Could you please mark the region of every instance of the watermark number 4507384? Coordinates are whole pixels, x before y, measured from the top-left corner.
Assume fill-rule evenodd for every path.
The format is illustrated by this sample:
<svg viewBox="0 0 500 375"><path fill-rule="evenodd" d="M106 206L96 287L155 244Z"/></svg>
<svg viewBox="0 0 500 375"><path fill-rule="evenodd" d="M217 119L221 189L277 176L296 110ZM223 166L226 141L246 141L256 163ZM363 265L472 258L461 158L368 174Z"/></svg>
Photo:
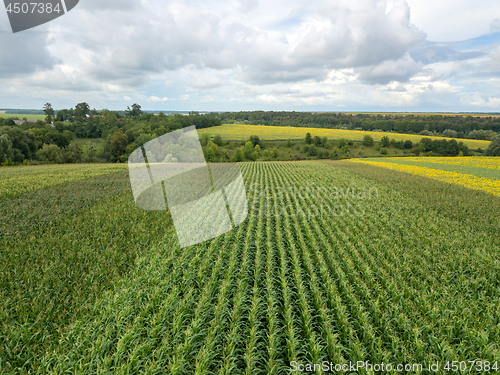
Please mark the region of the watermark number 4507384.
<svg viewBox="0 0 500 375"><path fill-rule="evenodd" d="M51 21L65 14L75 7L78 4L79 0L49 0L37 1L29 0L25 1L21 0L4 0L5 7L13 33L23 31Z"/></svg>

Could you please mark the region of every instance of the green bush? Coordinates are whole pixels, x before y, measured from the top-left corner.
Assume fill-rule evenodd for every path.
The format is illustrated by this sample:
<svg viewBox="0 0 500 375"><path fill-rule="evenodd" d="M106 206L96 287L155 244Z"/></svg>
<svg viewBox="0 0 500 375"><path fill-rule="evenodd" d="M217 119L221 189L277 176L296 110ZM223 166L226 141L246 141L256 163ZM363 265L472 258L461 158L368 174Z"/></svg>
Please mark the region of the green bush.
<svg viewBox="0 0 500 375"><path fill-rule="evenodd" d="M307 152L307 156L316 156L318 154L317 150L315 146L310 146Z"/></svg>
<svg viewBox="0 0 500 375"><path fill-rule="evenodd" d="M221 136L222 135L218 134L214 136L213 143L217 145L217 146L221 146L223 145L223 141Z"/></svg>
<svg viewBox="0 0 500 375"><path fill-rule="evenodd" d="M244 149L245 148L241 147L237 149L235 154L234 157L234 161L239 162L243 161L244 157Z"/></svg>
<svg viewBox="0 0 500 375"><path fill-rule="evenodd" d="M343 147L348 145L348 141L345 139L340 139L338 142L337 147L340 149L344 148Z"/></svg>
<svg viewBox="0 0 500 375"><path fill-rule="evenodd" d="M253 148L254 147L257 145L261 145L261 141L259 137L257 135L253 135L251 136L250 136L249 140L252 144Z"/></svg>
<svg viewBox="0 0 500 375"><path fill-rule="evenodd" d="M210 140L211 138L209 134L207 133L203 133L201 137L200 142L202 146L206 146Z"/></svg>
<svg viewBox="0 0 500 375"><path fill-rule="evenodd" d="M42 148L38 152L38 157L39 157L41 161L53 163L63 163L64 161L64 156L61 150L57 145L53 144L44 144Z"/></svg>
<svg viewBox="0 0 500 375"><path fill-rule="evenodd" d="M371 147L375 144L374 143L373 137L372 137L369 135L365 135L363 139L362 144L367 147Z"/></svg>
<svg viewBox="0 0 500 375"><path fill-rule="evenodd" d="M413 142L410 140L406 140L404 143L404 147L405 149L409 149L413 148Z"/></svg>
<svg viewBox="0 0 500 375"><path fill-rule="evenodd" d="M493 140L485 151L485 155L488 156L500 156L500 135L493 139Z"/></svg>
<svg viewBox="0 0 500 375"><path fill-rule="evenodd" d="M389 147L390 145L390 141L388 136L383 136L381 139L381 143L382 147Z"/></svg>
<svg viewBox="0 0 500 375"><path fill-rule="evenodd" d="M7 135L3 135L1 136L0 137L0 164L3 163L8 159L12 159L14 155L14 153L12 147L12 143Z"/></svg>
<svg viewBox="0 0 500 375"><path fill-rule="evenodd" d="M312 137L310 133L308 132L306 135L305 140L306 144L312 144Z"/></svg>
<svg viewBox="0 0 500 375"><path fill-rule="evenodd" d="M64 161L67 163L77 163L81 162L82 158L82 151L80 147L76 144L75 143L71 143L65 148L64 153Z"/></svg>

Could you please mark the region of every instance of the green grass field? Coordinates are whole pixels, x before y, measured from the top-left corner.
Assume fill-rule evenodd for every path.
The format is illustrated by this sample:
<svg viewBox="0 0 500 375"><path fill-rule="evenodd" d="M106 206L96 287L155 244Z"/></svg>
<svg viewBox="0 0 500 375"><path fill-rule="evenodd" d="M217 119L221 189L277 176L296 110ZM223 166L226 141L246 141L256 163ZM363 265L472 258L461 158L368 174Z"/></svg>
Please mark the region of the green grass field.
<svg viewBox="0 0 500 375"><path fill-rule="evenodd" d="M66 184L74 181L78 181L88 179L99 176L126 169L128 167L123 164L67 164L63 165L25 166L5 168L0 168L0 198L6 197L13 198L24 194L28 192L48 187Z"/></svg>
<svg viewBox="0 0 500 375"><path fill-rule="evenodd" d="M412 142L418 142L425 136L395 133L375 132L360 131L336 129L309 128L291 127L285 127L253 125L227 124L220 126L202 129L197 129L200 136L205 133L212 135L220 134L224 140L246 140L252 135L258 135L261 139L268 140L295 140L299 139L303 140L308 132L313 136L327 137L331 140L337 140L342 138L355 141L362 141L365 135L369 135L373 137L375 141L379 141L385 135L398 141L403 140L412 140ZM457 139L457 142L462 142L472 149L482 148L483 150L487 148L490 142L481 140ZM433 139L450 139L452 138L432 137L425 137Z"/></svg>
<svg viewBox="0 0 500 375"><path fill-rule="evenodd" d="M337 364L359 361L375 363L423 363L454 360L500 361L500 278L500 247L498 213L500 209L500 197L462 186L356 162L311 161L303 162L260 162L240 164L247 191L249 216L237 229L195 246L180 249L169 213L142 211L135 207L126 170L99 170L93 175L55 165L49 175L46 167L1 168L0 172L11 175L11 184L22 183L38 168L36 188L0 198L0 320L0 373L154 374L290 374L290 363L312 364L327 361ZM54 180L58 167L67 178Z"/></svg>
<svg viewBox="0 0 500 375"><path fill-rule="evenodd" d="M8 114L0 112L0 117L5 118L14 118L16 117L20 119L26 118L29 119L34 119L39 120L37 119L43 120L47 116L43 115L39 115L25 114Z"/></svg>

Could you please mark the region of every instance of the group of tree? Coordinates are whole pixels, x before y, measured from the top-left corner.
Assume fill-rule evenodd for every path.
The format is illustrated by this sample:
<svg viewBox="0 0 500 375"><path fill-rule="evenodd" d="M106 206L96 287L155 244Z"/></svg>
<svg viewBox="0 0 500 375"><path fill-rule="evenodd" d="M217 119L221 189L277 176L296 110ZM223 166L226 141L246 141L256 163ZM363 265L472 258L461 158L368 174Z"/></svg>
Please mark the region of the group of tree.
<svg viewBox="0 0 500 375"><path fill-rule="evenodd" d="M456 156L460 155L467 156L470 154L469 148L462 142L458 142L454 139L446 140L447 139L437 140L433 140L429 138L423 138L420 142L416 144L414 153L419 154L422 152L430 152L434 155L447 156Z"/></svg>
<svg viewBox="0 0 500 375"><path fill-rule="evenodd" d="M500 136L497 136L489 145L487 149L485 151L485 155L490 156L500 156Z"/></svg>
<svg viewBox="0 0 500 375"><path fill-rule="evenodd" d="M133 150L150 140L169 132L194 125L199 129L221 125L221 121L217 117L201 115L196 112L192 112L188 115L175 114L171 115L148 113L144 112L139 104L135 103L124 111L111 111L106 109L99 111L90 108L88 103L84 102L76 104L75 108L55 110L49 102L44 105L45 121L40 120L35 123L26 123L17 126L12 118L0 119L1 135L5 135L0 146L0 163L21 163L25 160L54 161L62 161L74 160L79 158L64 156L69 152L73 153L77 149L71 143L74 138L104 139L100 147L90 150L92 155L90 160L110 162L125 161ZM88 161L87 153L80 150L83 154L82 158ZM29 147L21 146L29 143Z"/></svg>
<svg viewBox="0 0 500 375"><path fill-rule="evenodd" d="M311 133L308 132L307 134L306 132L305 143L309 145L313 144L318 147L322 147L329 148L328 140L327 137L322 137L316 136L313 138L311 134Z"/></svg>
<svg viewBox="0 0 500 375"><path fill-rule="evenodd" d="M75 143L70 143L62 134L49 132L43 137L44 141L40 142L38 137L33 132L16 128L8 127L2 127L0 130L0 165L12 165L25 163L29 160L45 163L68 163L93 162L104 161L98 157L96 148L91 148L84 154L83 150Z"/></svg>
<svg viewBox="0 0 500 375"><path fill-rule="evenodd" d="M500 155L500 137L496 135L500 125L498 118L451 116L400 116L358 115L335 113L318 114L297 112L244 112L200 115L196 112L191 112L187 115L177 114L172 115L147 113L136 102L123 111L97 110L91 108L87 102L77 103L75 108L55 110L49 102L44 105L45 121L16 125L12 118L0 118L0 164L17 164L29 160L44 162L77 162L82 161L125 162L132 151L138 147L161 135L183 128L195 125L198 129L219 126L222 122L243 121L271 125L339 127L339 125L360 126L360 122L382 128L382 121L393 125L398 123L417 124L417 129L422 125L426 128L420 132L426 135L435 135L434 131L441 131L442 135L456 137L461 130L470 129L468 136L477 139L493 139L492 143L485 153L489 155ZM225 154L222 137L216 136L202 139L202 146L208 161L230 161L255 160L261 158L275 158L280 151L263 149L262 143L258 136L253 136L238 147L233 155ZM469 150L464 144L453 139L432 140L426 137L416 144L410 140L397 141L384 135L379 143L374 146L386 149L390 147L439 155L469 155ZM314 136L308 133L303 148L305 155L313 157L343 157L349 155L349 147L354 147L344 140L330 141L325 137ZM83 150L73 142L78 138L102 139L99 146ZM372 147L375 143L370 135L361 142L368 147Z"/></svg>
<svg viewBox="0 0 500 375"><path fill-rule="evenodd" d="M357 130L395 132L409 134L419 134L425 136L442 136L447 137L490 140L500 132L500 116L444 115L395 114L372 114L332 113L252 111L250 112L227 112L208 115L218 117L225 123L237 123L257 125L303 127Z"/></svg>
<svg viewBox="0 0 500 375"><path fill-rule="evenodd" d="M194 113L186 116L179 114L168 116L162 113L158 115L152 113L142 114L138 114L136 118L123 119L123 121L117 121L115 127L112 132L107 131L108 134L104 147L103 157L108 161L125 161L135 149L155 138L176 130L195 125L197 129L212 127L221 125L220 119ZM215 142L222 143L221 139ZM134 112L134 108L130 111Z"/></svg>
<svg viewBox="0 0 500 375"><path fill-rule="evenodd" d="M0 164L22 163L24 160L36 158L36 154L38 150L38 145L36 137L33 133L13 127L0 127Z"/></svg>
<svg viewBox="0 0 500 375"><path fill-rule="evenodd" d="M415 154L425 153L443 156L456 156L461 155L466 156L470 155L470 151L467 145L462 142L458 142L454 139L449 139L433 140L429 138L422 138L419 142L415 143L411 140L402 140L398 141L391 139L387 136L383 136L378 144L374 141L373 137L369 135L365 135L361 143L364 147L374 147L383 154L387 154L386 150L390 147L411 151ZM317 146L329 148L329 140L325 137L321 138L317 136L313 138L310 133L306 133L305 144L314 144ZM349 155L349 146L354 146L353 142L342 139L337 142L338 151ZM492 151L487 151L493 156L497 149L500 148L500 136L497 141L491 143ZM308 150L309 156L315 155L314 151ZM495 142L499 142L497 148L495 148Z"/></svg>

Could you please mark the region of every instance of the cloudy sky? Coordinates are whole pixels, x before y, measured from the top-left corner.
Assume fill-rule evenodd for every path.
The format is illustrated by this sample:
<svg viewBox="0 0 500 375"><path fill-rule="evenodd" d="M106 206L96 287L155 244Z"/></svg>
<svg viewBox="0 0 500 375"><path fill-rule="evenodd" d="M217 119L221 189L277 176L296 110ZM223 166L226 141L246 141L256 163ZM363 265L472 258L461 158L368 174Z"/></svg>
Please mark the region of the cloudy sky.
<svg viewBox="0 0 500 375"><path fill-rule="evenodd" d="M445 111L500 112L500 0L484 0L475 3L469 0L241 0L80 0L79 5L66 15L39 27L12 34L6 11L0 11L0 108L40 108L48 101L57 109L73 107L78 102L86 101L94 108L124 109L136 101L145 109L217 111L262 110L333 111Z"/></svg>

